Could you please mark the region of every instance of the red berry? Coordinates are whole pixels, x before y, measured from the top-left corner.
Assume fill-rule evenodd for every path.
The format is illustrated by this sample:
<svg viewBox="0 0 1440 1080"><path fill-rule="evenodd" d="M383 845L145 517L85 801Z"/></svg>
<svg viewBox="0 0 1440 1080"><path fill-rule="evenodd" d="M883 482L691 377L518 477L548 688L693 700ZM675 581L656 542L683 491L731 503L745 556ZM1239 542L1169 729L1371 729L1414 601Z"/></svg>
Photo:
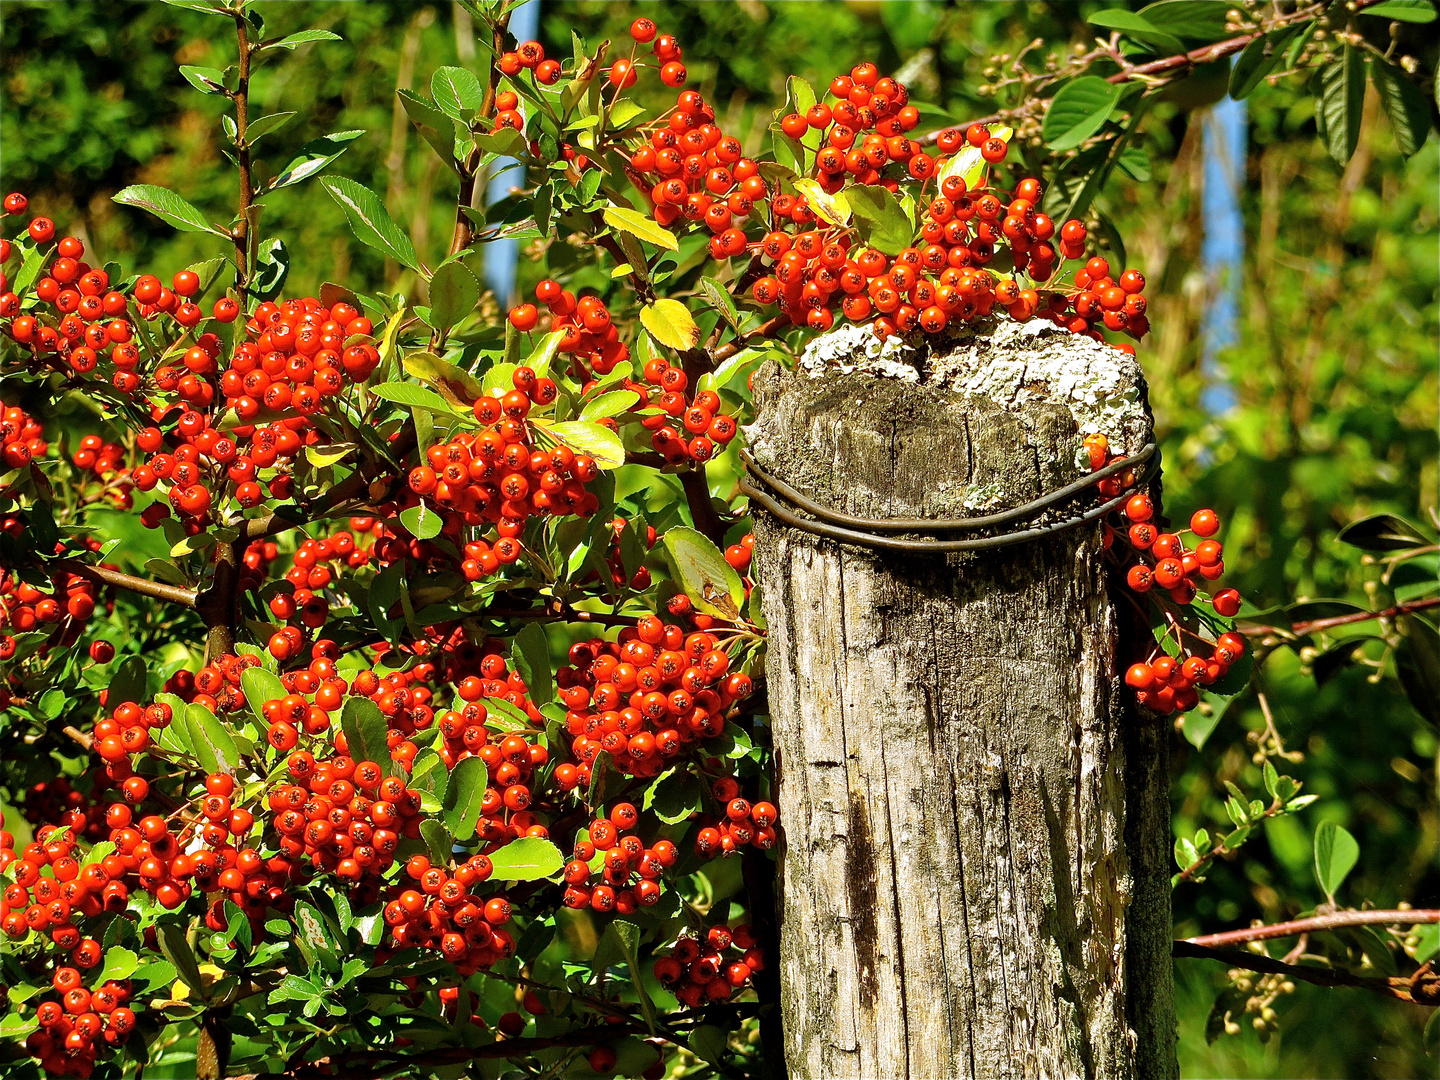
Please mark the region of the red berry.
<svg viewBox="0 0 1440 1080"><path fill-rule="evenodd" d="M1203 509L1195 512L1191 519L1190 528L1196 534L1203 537L1213 536L1219 529L1219 519L1213 510Z"/></svg>

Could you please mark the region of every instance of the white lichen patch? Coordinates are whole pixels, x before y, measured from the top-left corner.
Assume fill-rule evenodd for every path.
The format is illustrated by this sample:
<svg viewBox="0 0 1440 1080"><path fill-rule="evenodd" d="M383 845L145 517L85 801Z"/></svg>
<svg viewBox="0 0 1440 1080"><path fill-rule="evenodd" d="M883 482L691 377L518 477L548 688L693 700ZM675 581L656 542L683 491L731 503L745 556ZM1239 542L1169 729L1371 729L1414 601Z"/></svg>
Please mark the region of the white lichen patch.
<svg viewBox="0 0 1440 1080"><path fill-rule="evenodd" d="M1117 454L1137 451L1150 428L1142 400L1143 376L1135 358L1106 344L1071 333L1047 321L1035 319L1023 324L1007 319L988 319L958 327L938 338L892 336L881 342L865 325L845 324L811 340L800 358L798 369L812 377L856 372L942 387L1009 406L1040 400L1064 404L1075 419L1079 434L1104 433ZM1077 438L1076 466L1086 466L1085 454Z"/></svg>
<svg viewBox="0 0 1440 1080"><path fill-rule="evenodd" d="M921 350L896 334L881 342L867 326L846 323L812 339L806 346L799 360L798 369L813 377L858 372L910 382L919 382L919 373L915 361Z"/></svg>
<svg viewBox="0 0 1440 1080"><path fill-rule="evenodd" d="M1075 418L1081 436L1093 433L1105 433L1117 453L1133 452L1139 445L1128 445L1149 428L1141 398L1143 377L1135 358L1110 346L1071 333L1048 322L1036 319L1022 324L1007 319L979 325L971 332L956 336L952 346L931 356L927 381L1006 405L1044 399L1065 405Z"/></svg>

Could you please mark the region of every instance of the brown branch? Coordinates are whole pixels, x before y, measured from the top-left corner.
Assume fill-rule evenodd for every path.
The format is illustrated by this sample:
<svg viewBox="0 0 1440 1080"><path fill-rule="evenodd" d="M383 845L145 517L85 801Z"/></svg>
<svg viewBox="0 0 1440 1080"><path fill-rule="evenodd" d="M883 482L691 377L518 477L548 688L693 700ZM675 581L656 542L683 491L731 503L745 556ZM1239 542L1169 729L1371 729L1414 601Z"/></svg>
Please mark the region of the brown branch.
<svg viewBox="0 0 1440 1080"><path fill-rule="evenodd" d="M238 11L234 15L236 27L239 59L237 88L231 96L236 106L236 158L239 170L239 210L237 223L232 233L236 251L237 271L236 285L243 306L248 287L251 269L249 260L250 230L250 218L254 195L252 176L251 150L246 140L248 120L248 93L253 49L249 39L247 17Z"/></svg>
<svg viewBox="0 0 1440 1080"><path fill-rule="evenodd" d="M51 566L94 581L193 609L196 605L196 590L154 581L101 566L87 564L77 560L65 559L51 564Z"/></svg>
<svg viewBox="0 0 1440 1080"><path fill-rule="evenodd" d="M731 357L749 346L752 341L773 336L778 331L791 324L791 318L786 314L780 314L770 319L745 335L737 337L716 349L710 356L711 365L717 365L722 361Z"/></svg>
<svg viewBox="0 0 1440 1080"><path fill-rule="evenodd" d="M1307 21L1323 14L1332 5L1326 0L1262 22L1256 31L1178 54L1125 68L1106 77L1108 83L1119 84L1140 80L1150 85L1164 85L1197 66L1215 61L1242 51L1245 47L1273 30ZM967 123L991 124L1042 114L1051 99L1037 96L1026 100L1014 108L1000 110L988 116L977 118ZM1085 70L1096 60L1114 60L1108 48L1101 48L1079 59L1080 63L1068 65L1051 76L1038 80L1035 88L1046 89L1062 80L1071 78ZM1380 0L1354 0L1346 8L1352 15ZM915 138L922 145L932 145L938 140L939 130Z"/></svg>
<svg viewBox="0 0 1440 1080"><path fill-rule="evenodd" d="M404 1061L410 1069L421 1063L427 1066L438 1066L460 1064L474 1060L528 1056L550 1047L592 1046L631 1032L644 1034L646 1030L643 1025L622 1023L584 1028L550 1037L529 1037L504 1039L476 1048L457 1047L432 1050L418 1054L406 1048L349 1054L341 1053L300 1065L292 1070L250 1074L235 1078L235 1080L307 1080L312 1077L347 1075L376 1075L385 1061ZM352 1070L363 1066L370 1066L363 1074Z"/></svg>
<svg viewBox="0 0 1440 1080"><path fill-rule="evenodd" d="M474 614L480 617L529 621L546 621L572 623L590 623L608 626L637 626L640 617L586 611L557 600L548 600L543 607L528 610L487 608Z"/></svg>
<svg viewBox="0 0 1440 1080"><path fill-rule="evenodd" d="M692 469L679 474L682 486L695 528L704 534L718 546L723 548L726 528L715 509L711 499L705 467L701 464Z"/></svg>
<svg viewBox="0 0 1440 1080"><path fill-rule="evenodd" d="M463 165L457 202L456 219L448 254L454 256L467 247L474 235L466 211L473 203L479 178L479 163L482 155L478 145ZM492 25L492 48L488 65L487 85L480 109L472 123L472 130L476 130L475 125L493 119L500 75L498 64L505 45L505 34L510 16L508 11Z"/></svg>
<svg viewBox="0 0 1440 1080"><path fill-rule="evenodd" d="M1440 923L1440 909L1398 909L1345 911L1303 919L1193 937L1184 940L1193 945L1208 947L1225 947L1256 941L1288 937L1322 931L1365 925L1385 925L1398 924L1415 925Z"/></svg>
<svg viewBox="0 0 1440 1080"><path fill-rule="evenodd" d="M1440 607L1440 596L1402 603L1380 611L1365 611L1327 618L1292 623L1289 629L1270 625L1257 624L1243 625L1236 627L1241 633L1251 636L1264 636L1273 635L1298 637L1339 627L1379 619L1392 619L1418 611Z"/></svg>
<svg viewBox="0 0 1440 1080"><path fill-rule="evenodd" d="M1172 944L1172 956L1178 958L1199 958L1215 960L1237 968L1268 974L1276 974L1323 986L1360 988L1404 1002L1432 1007L1440 1006L1440 978L1427 963L1409 977L1362 977L1342 971L1291 964L1260 954L1238 949L1216 949L1182 940Z"/></svg>

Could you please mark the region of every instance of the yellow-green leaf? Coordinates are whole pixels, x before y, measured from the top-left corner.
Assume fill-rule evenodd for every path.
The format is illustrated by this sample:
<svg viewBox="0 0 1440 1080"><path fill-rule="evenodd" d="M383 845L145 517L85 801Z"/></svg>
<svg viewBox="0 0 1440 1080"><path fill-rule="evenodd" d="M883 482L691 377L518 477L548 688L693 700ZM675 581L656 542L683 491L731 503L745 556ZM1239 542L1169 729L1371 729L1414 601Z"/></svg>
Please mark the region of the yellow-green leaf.
<svg viewBox="0 0 1440 1080"><path fill-rule="evenodd" d="M641 323L654 339L664 346L682 351L695 347L700 337L700 331L689 311L681 302L670 299L661 299L641 309L639 316Z"/></svg>
<svg viewBox="0 0 1440 1080"><path fill-rule="evenodd" d="M843 193L828 194L817 181L810 179L799 179L794 182L795 189L805 196L811 210L827 224L843 226L849 222L852 215L851 207Z"/></svg>
<svg viewBox="0 0 1440 1080"><path fill-rule="evenodd" d="M674 235L646 215L631 209L610 205L603 210L603 220L612 227L632 235L640 239L672 251L678 250L678 242Z"/></svg>

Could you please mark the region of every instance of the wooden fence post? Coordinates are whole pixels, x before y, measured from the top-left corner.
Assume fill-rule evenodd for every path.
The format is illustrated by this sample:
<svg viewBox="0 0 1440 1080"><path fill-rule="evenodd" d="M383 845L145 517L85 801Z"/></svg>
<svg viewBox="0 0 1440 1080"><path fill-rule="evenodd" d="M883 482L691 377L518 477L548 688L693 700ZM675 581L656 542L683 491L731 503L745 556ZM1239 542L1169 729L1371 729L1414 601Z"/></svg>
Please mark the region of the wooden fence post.
<svg viewBox="0 0 1440 1080"><path fill-rule="evenodd" d="M1159 1080L1176 1075L1171 971L1166 727L1131 707L1116 649L1126 612L1114 606L1096 524L994 551L941 555L869 550L818 537L756 510L756 565L769 629L767 672L783 838L779 885L780 967L787 1066L792 1078L1087 1077ZM792 373L768 364L754 379L758 412L749 440L757 465L825 507L862 517L965 517L1026 503L1082 476L1082 434L1103 430L1118 453L1133 453L1152 436L1144 382L1134 358L1046 323L999 322L930 349L877 343L866 330L847 327L815 340ZM1041 522L1096 504L1093 492Z"/></svg>

